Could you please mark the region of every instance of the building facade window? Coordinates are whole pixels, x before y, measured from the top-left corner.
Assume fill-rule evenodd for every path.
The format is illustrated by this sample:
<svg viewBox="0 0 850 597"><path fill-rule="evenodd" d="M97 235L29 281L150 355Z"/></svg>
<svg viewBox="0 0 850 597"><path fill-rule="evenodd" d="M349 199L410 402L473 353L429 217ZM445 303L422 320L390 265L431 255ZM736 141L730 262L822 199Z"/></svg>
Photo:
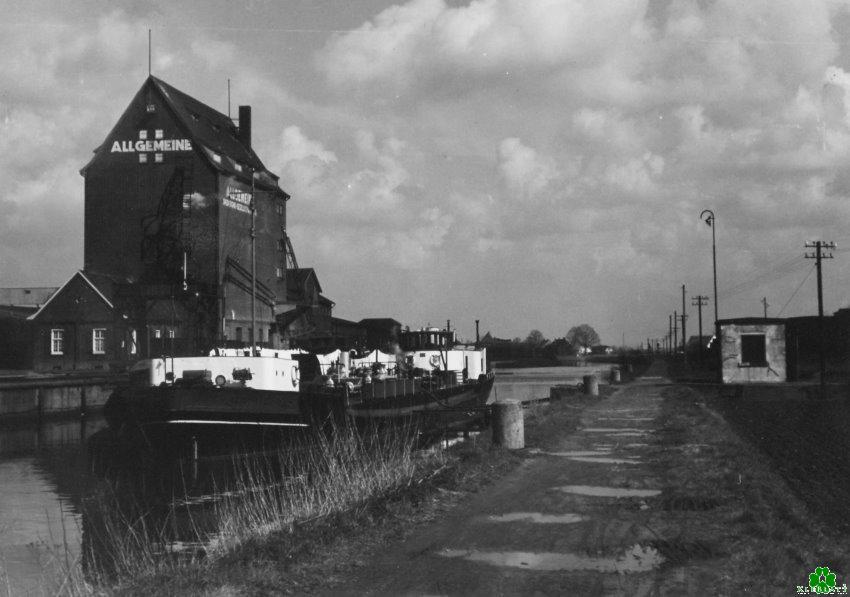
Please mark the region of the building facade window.
<svg viewBox="0 0 850 597"><path fill-rule="evenodd" d="M154 159L155 163L162 163L163 161L163 154L161 153L155 153L154 155Z"/></svg>
<svg viewBox="0 0 850 597"><path fill-rule="evenodd" d="M167 336L170 340L171 339L175 338L175 331L173 328L169 328L168 330L167 328Z"/></svg>
<svg viewBox="0 0 850 597"><path fill-rule="evenodd" d="M134 329L130 329L130 338L129 355L137 355L137 331Z"/></svg>
<svg viewBox="0 0 850 597"><path fill-rule="evenodd" d="M154 329L154 338L156 339L160 339L162 336L161 329L157 328L158 329Z"/></svg>
<svg viewBox="0 0 850 597"><path fill-rule="evenodd" d="M106 350L106 328L96 328L92 330L92 354L105 354Z"/></svg>
<svg viewBox="0 0 850 597"><path fill-rule="evenodd" d="M140 153L138 154L139 158L139 163L147 163L148 159L148 157L146 153Z"/></svg>
<svg viewBox="0 0 850 597"><path fill-rule="evenodd" d="M747 334L741 336L741 364L745 366L766 366L766 340L764 334Z"/></svg>
<svg viewBox="0 0 850 597"><path fill-rule="evenodd" d="M275 267L275 274L278 279L282 279L284 276L283 272L283 268L279 267Z"/></svg>
<svg viewBox="0 0 850 597"><path fill-rule="evenodd" d="M236 337L236 341L240 343L241 343L243 339L242 331L242 327L236 327L235 329Z"/></svg>
<svg viewBox="0 0 850 597"><path fill-rule="evenodd" d="M51 329L51 355L64 355L64 329Z"/></svg>

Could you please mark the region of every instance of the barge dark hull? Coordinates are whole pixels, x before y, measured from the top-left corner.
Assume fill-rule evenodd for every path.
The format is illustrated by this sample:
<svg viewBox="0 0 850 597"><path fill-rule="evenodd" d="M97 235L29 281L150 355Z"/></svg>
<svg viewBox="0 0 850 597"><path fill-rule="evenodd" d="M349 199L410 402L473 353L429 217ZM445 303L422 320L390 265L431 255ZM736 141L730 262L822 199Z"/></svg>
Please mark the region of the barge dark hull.
<svg viewBox="0 0 850 597"><path fill-rule="evenodd" d="M492 373L475 381L431 389L425 384L417 384L408 391L400 384L369 384L359 391L337 388L308 388L299 392L258 390L247 388L217 388L209 385L197 386L126 387L116 390L107 402L103 412L110 426L117 428L128 424L141 425L165 424L188 425L270 426L300 428L322 427L330 422L339 423L349 420L361 425L386 421L412 421L422 425L443 428L458 427L486 417L486 405L494 380Z"/></svg>

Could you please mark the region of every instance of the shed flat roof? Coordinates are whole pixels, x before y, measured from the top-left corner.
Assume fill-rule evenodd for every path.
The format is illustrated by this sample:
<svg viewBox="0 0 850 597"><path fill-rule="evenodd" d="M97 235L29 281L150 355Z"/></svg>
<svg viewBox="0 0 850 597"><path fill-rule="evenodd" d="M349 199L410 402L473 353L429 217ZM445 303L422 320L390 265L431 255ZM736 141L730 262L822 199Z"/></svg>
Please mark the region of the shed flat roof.
<svg viewBox="0 0 850 597"><path fill-rule="evenodd" d="M743 325L774 324L785 324L787 320L784 318L775 318L753 317L745 317L743 318L722 319L717 322L720 325L732 325L736 324Z"/></svg>

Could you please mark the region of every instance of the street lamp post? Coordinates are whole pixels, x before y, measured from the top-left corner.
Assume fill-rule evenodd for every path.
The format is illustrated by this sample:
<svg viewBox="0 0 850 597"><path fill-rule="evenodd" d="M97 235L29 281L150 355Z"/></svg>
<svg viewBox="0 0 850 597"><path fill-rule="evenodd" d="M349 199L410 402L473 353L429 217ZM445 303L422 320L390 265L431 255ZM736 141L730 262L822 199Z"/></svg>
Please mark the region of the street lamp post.
<svg viewBox="0 0 850 597"><path fill-rule="evenodd" d="M715 215L712 210L706 209L701 212L700 217L712 230L712 246L713 268L713 279L715 324L719 320L718 311L717 288L717 278L716 255Z"/></svg>
<svg viewBox="0 0 850 597"><path fill-rule="evenodd" d="M715 322L715 341L720 343L720 333L718 309L717 282L716 251L716 220L714 212L709 209L701 211L700 217L712 230L712 249L713 271L714 308ZM718 356L720 353L720 347L718 344ZM722 356L719 356L719 362L722 362ZM722 369L719 374L722 378Z"/></svg>

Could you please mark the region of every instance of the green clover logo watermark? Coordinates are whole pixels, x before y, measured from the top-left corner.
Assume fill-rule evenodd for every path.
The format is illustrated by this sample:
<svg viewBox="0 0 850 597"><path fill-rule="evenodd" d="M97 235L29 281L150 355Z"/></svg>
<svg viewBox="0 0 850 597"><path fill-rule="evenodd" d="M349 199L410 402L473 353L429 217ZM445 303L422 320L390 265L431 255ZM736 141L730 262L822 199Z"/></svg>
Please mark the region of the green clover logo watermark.
<svg viewBox="0 0 850 597"><path fill-rule="evenodd" d="M830 571L829 567L817 567L814 572L809 575L809 585L812 592L819 594L827 594L831 593L835 590L836 580L836 575Z"/></svg>
<svg viewBox="0 0 850 597"><path fill-rule="evenodd" d="M819 566L813 572L809 574L809 586L797 585L797 595L814 594L833 594L848 595L848 587L846 583L839 586L836 585L836 574L830 571L830 568L826 566Z"/></svg>

